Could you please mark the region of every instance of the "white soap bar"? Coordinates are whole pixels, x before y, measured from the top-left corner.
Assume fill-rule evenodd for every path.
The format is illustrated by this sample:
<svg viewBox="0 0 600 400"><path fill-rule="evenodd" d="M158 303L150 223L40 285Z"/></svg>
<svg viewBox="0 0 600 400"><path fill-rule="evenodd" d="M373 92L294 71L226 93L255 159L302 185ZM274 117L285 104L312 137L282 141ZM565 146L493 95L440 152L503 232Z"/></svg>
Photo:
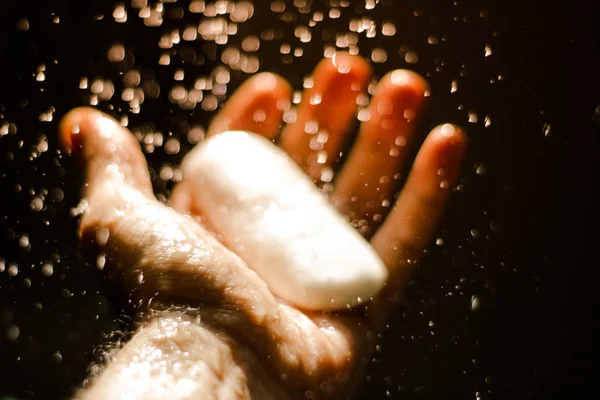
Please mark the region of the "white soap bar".
<svg viewBox="0 0 600 400"><path fill-rule="evenodd" d="M184 175L194 194L195 207L203 213L212 227L222 235L225 243L235 252L264 280L275 295L288 302L305 309L339 309L355 306L367 300L381 289L387 278L387 269L366 240L330 205L325 197L294 162L279 148L263 137L245 132L231 131L209 138L185 157L182 166Z"/></svg>

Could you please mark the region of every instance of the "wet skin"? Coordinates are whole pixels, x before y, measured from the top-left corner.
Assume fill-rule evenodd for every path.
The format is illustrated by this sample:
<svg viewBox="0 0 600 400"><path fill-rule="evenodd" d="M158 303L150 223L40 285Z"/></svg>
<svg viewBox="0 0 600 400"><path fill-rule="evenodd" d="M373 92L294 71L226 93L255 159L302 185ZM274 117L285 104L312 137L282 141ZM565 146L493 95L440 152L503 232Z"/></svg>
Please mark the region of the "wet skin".
<svg viewBox="0 0 600 400"><path fill-rule="evenodd" d="M449 124L438 126L427 135L414 160L406 159L429 94L425 79L407 70L392 71L380 79L344 165L338 165L339 153L345 149L349 132L372 75L368 63L360 57L339 53L331 59L324 59L314 70L312 87L306 89L295 112L295 120L280 130L284 114L290 107L291 87L283 78L265 72L251 77L231 97L210 125L208 136L228 130L248 130L274 140L321 187L324 183L332 202L369 241L388 269L390 278L381 293L359 309L340 312L308 312L286 305L274 296L263 281L237 255L227 249L191 205L195 190L186 177L173 189L170 208L154 199L145 158L135 137L110 117L90 108L74 109L61 120L60 135L64 147L83 163L86 171L85 198L89 204L80 221L81 244L110 284L116 286L136 307L140 326L132 338L76 397L87 399L115 398L174 399L182 398L227 399L346 398L352 394L378 333L408 280L415 263L432 236L457 179L467 142L460 128ZM407 168L410 172L396 201L394 195L399 171ZM341 170L330 183L331 169Z"/></svg>

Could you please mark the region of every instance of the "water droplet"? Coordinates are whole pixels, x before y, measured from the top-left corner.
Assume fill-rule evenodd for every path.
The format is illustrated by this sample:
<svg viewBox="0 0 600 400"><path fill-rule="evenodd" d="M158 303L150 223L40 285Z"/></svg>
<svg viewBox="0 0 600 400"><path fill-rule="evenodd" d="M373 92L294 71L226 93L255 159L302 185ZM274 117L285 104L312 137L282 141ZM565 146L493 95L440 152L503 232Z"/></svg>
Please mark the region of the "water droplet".
<svg viewBox="0 0 600 400"><path fill-rule="evenodd" d="M405 61L410 64L413 64L418 63L419 59L419 58L417 53L413 51L410 51L405 54Z"/></svg>
<svg viewBox="0 0 600 400"><path fill-rule="evenodd" d="M19 239L19 246L23 248L26 248L30 246L29 238L27 234L22 234Z"/></svg>
<svg viewBox="0 0 600 400"><path fill-rule="evenodd" d="M53 266L51 263L44 263L41 269L41 272L43 276L48 277L52 275L54 271Z"/></svg>
<svg viewBox="0 0 600 400"><path fill-rule="evenodd" d="M169 138L165 144L164 148L166 153L171 155L179 153L180 149L180 143L178 139L176 138Z"/></svg>
<svg viewBox="0 0 600 400"><path fill-rule="evenodd" d="M486 116L484 120L484 125L486 128L490 126L491 124L491 118L490 116Z"/></svg>
<svg viewBox="0 0 600 400"><path fill-rule="evenodd" d="M39 196L38 198L37 196L33 198L30 204L31 209L36 212L42 210L42 209L44 205L43 201Z"/></svg>
<svg viewBox="0 0 600 400"><path fill-rule="evenodd" d="M96 241L98 245L102 247L106 245L108 241L110 233L108 229L104 227L103 227L96 229Z"/></svg>
<svg viewBox="0 0 600 400"><path fill-rule="evenodd" d="M52 356L52 361L55 363L59 363L61 362L63 358L62 354L58 351L56 351Z"/></svg>
<svg viewBox="0 0 600 400"><path fill-rule="evenodd" d="M319 127L318 122L314 120L309 120L305 125L305 127L304 132L310 135L313 135L317 133L319 129Z"/></svg>
<svg viewBox="0 0 600 400"><path fill-rule="evenodd" d="M492 50L490 45L486 45L485 50L485 57L490 57L488 56L492 55Z"/></svg>
<svg viewBox="0 0 600 400"><path fill-rule="evenodd" d="M10 264L8 267L7 272L10 277L12 277L16 276L19 272L18 266L15 264Z"/></svg>
<svg viewBox="0 0 600 400"><path fill-rule="evenodd" d="M551 131L551 125L547 123L545 123L542 130L545 137L548 137L550 135Z"/></svg>
<svg viewBox="0 0 600 400"><path fill-rule="evenodd" d="M448 137L452 137L455 133L455 129L453 125L449 124L445 124L441 127L440 131L443 136Z"/></svg>
<svg viewBox="0 0 600 400"><path fill-rule="evenodd" d="M103 255L102 253L98 255L96 261L96 266L98 270L103 270L105 266L106 261L106 257L104 253Z"/></svg>
<svg viewBox="0 0 600 400"><path fill-rule="evenodd" d="M428 44L437 44L439 40L436 36L432 35L431 34L428 38Z"/></svg>
<svg viewBox="0 0 600 400"><path fill-rule="evenodd" d="M6 329L6 338L8 342L14 342L18 339L20 334L20 330L18 326L11 324Z"/></svg>
<svg viewBox="0 0 600 400"><path fill-rule="evenodd" d="M451 88L450 91L451 93L455 93L458 89L458 82L455 80L453 80L451 84Z"/></svg>
<svg viewBox="0 0 600 400"><path fill-rule="evenodd" d="M118 3L115 7L113 13L113 17L116 23L123 23L127 21L127 13L126 11L123 3Z"/></svg>
<svg viewBox="0 0 600 400"><path fill-rule="evenodd" d="M317 93L312 96L311 95L310 101L309 101L311 105L316 105L321 104L322 100L322 95L319 93Z"/></svg>
<svg viewBox="0 0 600 400"><path fill-rule="evenodd" d="M28 19L25 19L25 18L18 21L16 27L17 31L24 32L24 31L28 31L30 27L30 24L28 20Z"/></svg>
<svg viewBox="0 0 600 400"><path fill-rule="evenodd" d="M334 174L332 169L327 167L324 167L321 173L320 180L325 183L331 182Z"/></svg>
<svg viewBox="0 0 600 400"><path fill-rule="evenodd" d="M386 59L388 58L387 53L384 48L377 48L372 51L371 56L371 60L376 63L383 63L388 60Z"/></svg>
<svg viewBox="0 0 600 400"><path fill-rule="evenodd" d="M385 36L394 36L396 33L396 28L394 24L390 22L387 22L382 25L382 34Z"/></svg>
<svg viewBox="0 0 600 400"><path fill-rule="evenodd" d="M107 54L107 59L112 62L119 62L124 60L125 56L125 49L123 45L119 43L112 45Z"/></svg>

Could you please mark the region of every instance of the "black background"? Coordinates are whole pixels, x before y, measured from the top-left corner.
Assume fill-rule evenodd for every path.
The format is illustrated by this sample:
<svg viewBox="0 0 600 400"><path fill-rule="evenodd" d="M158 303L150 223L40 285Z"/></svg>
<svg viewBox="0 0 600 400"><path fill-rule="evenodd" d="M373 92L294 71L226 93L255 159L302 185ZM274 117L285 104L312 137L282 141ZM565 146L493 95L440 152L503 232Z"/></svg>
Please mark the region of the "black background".
<svg viewBox="0 0 600 400"><path fill-rule="evenodd" d="M184 85L191 87L196 77L212 73L225 47L238 47L244 37L271 29L281 31L281 39L262 42L257 54L261 70L281 73L297 90L323 53L324 44L335 44L335 32L347 32L350 19L369 17L378 24L375 38L359 35L359 53L370 59L372 49L385 47L388 57L385 63L373 63L377 78L393 68L410 68L428 77L432 90L431 103L422 131L446 121L465 126L472 144L461 182L439 231L427 252L406 295L406 302L391 318L360 393L359 398L524 399L577 398L587 392L594 393L597 357L595 339L599 337L597 283L599 265L594 253L598 244L596 218L599 108L597 2L573 1L557 5L535 0L513 1L381 0L373 10L365 10L364 2L350 1L338 19L327 19L329 4L315 0L312 9L325 11L325 21L312 29L312 42L303 44L294 35L294 26L307 24L311 14L301 14L288 0L286 16L270 11L268 0L255 5L253 18L238 25L238 33L225 45L182 41L168 51L158 48L160 36L188 24L198 24L203 15L188 13L186 2L165 4L165 21L160 27L146 27L128 1L128 22L118 24L112 16L115 2L72 0L24 1L0 0L0 396L23 398L66 398L81 383L111 332L126 328L126 321L113 309L93 270L80 257L76 237L77 218L69 214L80 200L81 172L57 151L56 122L72 107L90 102L90 89L78 89L82 77L113 80L116 94L98 107L119 117L129 115L129 127L180 139L181 151L170 155L160 146L148 155L155 191L164 200L174 182L160 178L162 168L176 165L192 145L186 138L192 126L205 126L215 112L184 110L168 100L175 70L185 70ZM142 82L158 82L162 91L156 100L147 96L138 114L132 114L120 95L123 89L120 73L134 68L142 70ZM108 62L107 50L119 40L128 52L122 63ZM302 57L280 55L280 46L283 42L305 49ZM232 70L229 94L249 75ZM393 21L397 33L391 37L381 36L381 22ZM158 58L165 51L172 52L170 66L158 66ZM408 49L419 54L418 63L407 64L404 53ZM45 65L44 81L35 80L41 64ZM40 114L52 111L52 121L40 121ZM42 209L37 209L32 200L43 197ZM469 122L469 113L476 113L478 122ZM453 80L458 84L456 93L449 91ZM427 44L430 36L436 36L438 44Z"/></svg>

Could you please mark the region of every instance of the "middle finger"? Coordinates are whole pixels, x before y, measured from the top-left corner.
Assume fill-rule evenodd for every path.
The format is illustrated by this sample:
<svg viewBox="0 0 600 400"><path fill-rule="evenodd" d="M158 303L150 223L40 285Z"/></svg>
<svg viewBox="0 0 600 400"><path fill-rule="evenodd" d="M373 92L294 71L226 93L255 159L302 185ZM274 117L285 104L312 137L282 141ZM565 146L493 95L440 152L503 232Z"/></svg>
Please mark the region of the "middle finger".
<svg viewBox="0 0 600 400"><path fill-rule="evenodd" d="M425 105L428 86L425 80L416 73L405 70L396 70L383 77L369 106L369 120L362 123L359 134L335 184L335 188L331 199L340 211L354 221L363 235L368 236L376 229L382 219L382 214L389 206L398 176L406 157L407 150L413 140L415 128Z"/></svg>
<svg viewBox="0 0 600 400"><path fill-rule="evenodd" d="M358 107L357 102L357 97L365 92L371 73L371 68L363 58L345 53L337 53L330 59L325 59L319 63L314 72L312 85L306 89L303 94L302 101L297 110L297 117L295 122L285 127L281 134L280 147L316 182L320 181L323 173L331 175L331 168L335 165Z"/></svg>

